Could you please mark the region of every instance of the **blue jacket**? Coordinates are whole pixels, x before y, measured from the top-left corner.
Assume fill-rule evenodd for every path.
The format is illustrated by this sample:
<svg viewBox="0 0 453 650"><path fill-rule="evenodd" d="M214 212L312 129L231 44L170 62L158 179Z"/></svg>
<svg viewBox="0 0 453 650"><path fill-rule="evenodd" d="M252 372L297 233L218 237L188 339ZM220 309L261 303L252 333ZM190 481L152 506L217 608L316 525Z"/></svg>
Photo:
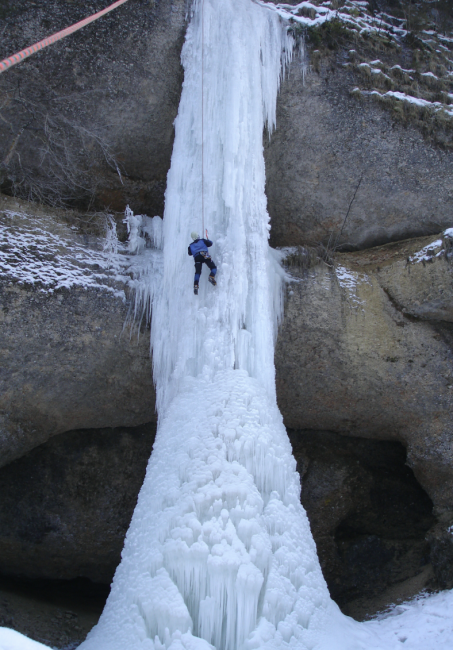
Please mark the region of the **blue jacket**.
<svg viewBox="0 0 453 650"><path fill-rule="evenodd" d="M188 246L188 255L193 255L195 259L198 255L203 252L207 255L208 251L208 247L212 246L213 242L208 239L197 239Z"/></svg>

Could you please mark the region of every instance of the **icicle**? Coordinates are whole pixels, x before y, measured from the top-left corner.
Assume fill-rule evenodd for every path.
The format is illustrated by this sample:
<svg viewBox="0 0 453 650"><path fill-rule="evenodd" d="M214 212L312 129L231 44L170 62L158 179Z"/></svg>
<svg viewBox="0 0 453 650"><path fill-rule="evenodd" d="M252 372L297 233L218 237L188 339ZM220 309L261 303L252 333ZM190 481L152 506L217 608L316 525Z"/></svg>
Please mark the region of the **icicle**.
<svg viewBox="0 0 453 650"><path fill-rule="evenodd" d="M275 126L276 102L282 71L291 58L293 43L277 13L249 0L204 0L204 30L201 25L200 0L196 0L182 55L185 73L179 113L175 123L175 141L167 187L163 224L127 213L131 250L148 252L143 243L147 238L156 246L162 241L159 227L163 227L164 273L157 289L152 274L137 274L139 309L152 309L152 341L159 424L154 448L107 605L99 623L82 646L84 650L194 649L241 650L256 648L313 648L334 611L320 568L307 518L300 503L300 483L291 449L276 401L273 350L278 321L282 312L284 275L268 245L269 221L266 205L262 132ZM191 232L201 230L201 145L204 136L206 225L213 241L212 256L218 266L218 287L208 285L206 269L201 275L199 296L193 296L193 259L187 253ZM202 46L204 50L204 134L200 119Z"/></svg>
<svg viewBox="0 0 453 650"><path fill-rule="evenodd" d="M155 296L159 294L162 286L163 261L162 257L163 239L163 220L158 216L151 218L145 215L134 215L133 211L127 205L124 221L127 226L128 236L127 250L134 255L129 271L132 275L132 279L129 283L132 293L133 306L130 311L126 324L130 325L130 336L136 331L138 336L142 322L150 323L153 303Z"/></svg>

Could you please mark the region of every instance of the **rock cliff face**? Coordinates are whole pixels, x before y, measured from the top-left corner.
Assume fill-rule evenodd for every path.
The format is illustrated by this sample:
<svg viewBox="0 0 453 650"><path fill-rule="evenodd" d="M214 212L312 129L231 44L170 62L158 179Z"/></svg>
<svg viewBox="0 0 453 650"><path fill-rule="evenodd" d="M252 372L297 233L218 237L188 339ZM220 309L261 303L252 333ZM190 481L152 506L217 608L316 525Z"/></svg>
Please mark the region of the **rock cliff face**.
<svg viewBox="0 0 453 650"><path fill-rule="evenodd" d="M422 2L417 5L419 31L394 39L388 23L382 32L357 33L344 21L325 23L321 28L294 29L308 45L302 60L295 58L283 83L278 103L277 128L271 139L266 140L267 191L273 226L271 240L274 245L290 245L323 242L347 251L437 232L451 225L453 217L452 151L453 115L450 104L452 89L450 40L444 47L441 32L448 33L451 13L445 9L440 30L423 22L432 8ZM389 14L394 16L393 25L407 27L409 21L399 22L405 16L403 3L394 3L381 18L385 23ZM385 2L368 4L368 14L384 8ZM354 10L343 7L345 21L358 14Z"/></svg>
<svg viewBox="0 0 453 650"><path fill-rule="evenodd" d="M409 465L433 500L437 515L447 523L453 519L452 503L453 473L451 409L453 405L451 326L447 319L452 299L453 268L445 255L430 258L430 263L418 261L417 252L430 249L430 239L423 238L350 254L338 255L335 269L322 265L312 270L299 272L300 281L289 284L286 312L276 351L277 386L279 405L288 427L302 429L321 429L361 437L401 441L407 449ZM437 320L440 312L445 320Z"/></svg>
<svg viewBox="0 0 453 650"><path fill-rule="evenodd" d="M304 269L305 251L296 249L287 259L289 275L285 313L276 348L278 402L288 428L303 481L303 503L308 510L324 571L333 595L348 612L363 615L363 599L382 598L395 583L401 584L401 594L408 596L436 577L439 585L452 584L450 536L446 531L453 520L453 460L451 456L452 360L452 320L453 273L450 231L439 238L424 237L353 253L337 253ZM36 285L5 281L2 286L2 452L0 525L0 573L37 578L72 579L80 576L107 583L113 575L154 437L154 396L146 330L139 339L121 333L128 306L107 286L62 288L50 292ZM51 230L76 239L62 224ZM21 209L32 215L34 206L22 204ZM95 240L91 237L86 250L95 250ZM74 255L66 239L66 256ZM48 228L59 219L49 216Z"/></svg>
<svg viewBox="0 0 453 650"><path fill-rule="evenodd" d="M381 107L372 96L358 98L351 93L358 81L352 70L341 65L321 65L318 73L312 68L303 81L303 70L299 62L294 62L283 84L278 106L277 129L266 146L267 192L272 223L271 244L283 246L321 242L357 249L436 232L453 223L453 156L451 150L445 150L426 140L418 127L400 123L391 112ZM356 190L356 195L347 220L343 228L343 223Z"/></svg>
<svg viewBox="0 0 453 650"><path fill-rule="evenodd" d="M5 242L3 246L0 320L1 326L0 365L0 466L22 455L56 434L75 429L134 426L155 420L154 391L149 353L149 337L144 333L139 338L124 327L128 311L124 292L106 278L109 271L98 266L102 259L96 251L96 238L80 237L68 226L50 217L41 221L42 210L6 197L1 200L0 224ZM21 222L17 212L28 210L29 218ZM92 280L97 277L104 285L98 285ZM80 256L94 254L84 260ZM28 228L30 240L25 237Z"/></svg>
<svg viewBox="0 0 453 650"><path fill-rule="evenodd" d="M98 292L73 289L53 296L44 296L37 291L26 292L13 285L0 288L2 308L2 375L0 457L2 466L60 432L76 429L132 426L155 420L154 401L155 397L149 355L149 341L146 334L139 339L129 340L129 332L122 332L127 309L120 299L106 299Z"/></svg>
<svg viewBox="0 0 453 650"><path fill-rule="evenodd" d="M452 501L453 473L451 413L452 409L452 343L449 311L452 299L453 269L440 239L421 238L350 254L337 254L334 269L323 264L313 269L290 272L300 281L289 284L286 310L276 349L277 389L279 405L288 427L312 431L324 430L345 436L402 443L406 451L403 462L411 468L427 495L412 500L412 514L421 524L419 542L410 522L405 527L411 540L404 543L406 550L400 553L400 578L392 577L387 584L403 581L404 570L416 576L430 557L438 583L452 586L453 573L448 569L452 546L451 534L446 532L453 520ZM359 502L361 492L372 505L368 511L378 512L377 503L388 503L381 522L390 522L399 507L380 482L381 498L363 473L352 477L347 463L342 463L345 443L331 437L330 463L316 455L317 472L306 478L309 492L319 493L311 519L320 555L325 563L325 575L331 575L330 587L340 600L347 597L347 556L355 547L357 566L363 564L358 555L366 556L371 576L374 554L381 554L373 584L385 579L385 564L392 555L391 531L377 533L351 522L347 510L361 511L362 505L350 505L351 492ZM305 444L304 432L291 434L296 449ZM326 505L335 513L329 530ZM410 570L402 559L403 554L414 562ZM384 463L389 468L394 462L393 451ZM425 535L437 520L437 525L429 531L430 547L426 546ZM416 513L425 502L425 515ZM352 444L359 456L360 442ZM341 547L343 534L349 550ZM349 594L352 600L355 586L351 583ZM311 498L309 493L306 508L310 511ZM323 433L316 444L322 444Z"/></svg>
<svg viewBox="0 0 453 650"><path fill-rule="evenodd" d="M332 596L352 616L364 615L372 600L377 598L381 607L396 599L410 596L414 578L420 590L432 578L426 534L435 521L432 511L432 502L417 482L412 472L405 464L406 452L400 443L359 439L321 431L290 431L289 433L302 481L302 503L307 511L322 567ZM399 594L394 592L397 583Z"/></svg>
<svg viewBox="0 0 453 650"><path fill-rule="evenodd" d="M144 477L147 461L150 456L155 433L155 424L132 428L82 430L53 437L50 441L5 467L0 473L1 512L0 517L0 573L31 578L72 579L86 576L94 582L109 584L120 559L123 542Z"/></svg>
<svg viewBox="0 0 453 650"><path fill-rule="evenodd" d="M130 202L135 211L162 215L166 176L170 162L173 138L173 122L177 112L182 79L180 53L186 26L186 0L135 0L117 9L73 35L37 54L0 77L0 93L3 118L0 122L0 141L1 185L23 196L56 203L67 202L83 207L94 205L121 210ZM35 0L15 0L3 6L1 58L8 56L106 7L104 0L91 0L90 4L55 0ZM117 173L117 164L121 172L122 180Z"/></svg>
<svg viewBox="0 0 453 650"><path fill-rule="evenodd" d="M390 51L385 43L351 43L340 29L329 53L311 43L309 73L304 76L299 60L293 62L279 98L276 133L265 140L269 210L272 220L271 242L276 246L306 246L289 254L285 316L276 347L277 394L303 481L302 500L309 514L323 569L333 595L347 612L361 616L429 585L453 587L453 457L451 416L453 396L453 289L452 234L441 232L453 226L451 127L432 125L431 114L403 121L399 111L366 92L384 92L375 80L385 74L393 85L399 70L413 61L418 45ZM1 270L0 411L0 573L31 578L68 579L83 577L107 584L112 577L142 479L155 432L154 396L147 330L138 338L123 330L129 298L124 268L112 270L95 262L103 246L84 214L74 219L1 196L0 211L6 234L1 250L9 261ZM186 0L138 0L1 77L2 187L57 202L64 199L85 207L92 203L122 210L129 201L136 212L161 213L182 77L179 55L185 28ZM86 15L78 3L20 1L0 4L8 29L2 45L7 55ZM421 45L418 78L411 80L428 96L428 79ZM56 185L54 171L61 161L60 136L71 161ZM48 284L39 283L33 273L44 263L53 266ZM374 61L373 81L364 82L362 61ZM13 253L7 234L16 227L20 233ZM87 284L72 282L73 274L95 278ZM39 166L36 151L50 150ZM101 0L92 1L92 11L105 7ZM114 161L120 163L124 185L119 180ZM67 286L60 278L63 266L68 274Z"/></svg>

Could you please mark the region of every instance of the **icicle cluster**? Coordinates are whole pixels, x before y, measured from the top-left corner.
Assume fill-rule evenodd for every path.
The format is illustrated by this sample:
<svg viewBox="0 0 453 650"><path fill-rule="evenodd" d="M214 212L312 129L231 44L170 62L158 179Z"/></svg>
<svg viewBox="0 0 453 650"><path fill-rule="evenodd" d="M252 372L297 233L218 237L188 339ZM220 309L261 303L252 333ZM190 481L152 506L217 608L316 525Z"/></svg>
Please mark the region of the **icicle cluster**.
<svg viewBox="0 0 453 650"><path fill-rule="evenodd" d="M155 297L161 292L163 269L163 220L158 216L151 218L145 215L135 215L128 205L124 217L129 237L127 246L128 252L132 253L129 271L133 278L128 282L133 294L133 305L130 311L128 322L131 326L130 331L131 335L136 330L139 335L141 323L145 320L148 324L151 319L152 307Z"/></svg>
<svg viewBox="0 0 453 650"><path fill-rule="evenodd" d="M160 290L152 289L152 341L159 424L153 452L106 608L97 627L81 647L85 650L207 650L237 650L257 648L314 648L333 609L321 571L307 518L300 503L300 483L287 435L276 402L273 354L277 322L282 309L282 271L268 244L269 220L266 206L263 130L275 125L276 99L282 71L292 52L292 41L277 13L249 0L206 0L196 2L182 54L185 75L167 189L163 231L164 272ZM199 296L193 295L193 259L186 253L192 231L202 231L202 144L204 148L205 223L214 245L210 250L218 268L216 289L207 283L207 270L202 273ZM145 224L129 214L130 246L137 251ZM201 101L204 105L204 132L201 123Z"/></svg>
<svg viewBox="0 0 453 650"><path fill-rule="evenodd" d="M281 286L276 280L276 265L269 252L268 240L269 222L264 191L265 175L262 147L263 129L266 122L271 130L275 123L276 100L282 69L292 51L292 41L278 15L247 0L220 2L196 2L182 55L185 76L180 109L175 125L176 137L167 188L164 224L164 286L154 310L152 333L154 367L160 415L179 390L179 382L189 374L213 377L219 370L233 367L246 369L252 376L259 377L272 395L274 388L273 346L273 303L275 294L281 292ZM205 225L215 245L210 250L219 270L217 293L201 277L199 300L194 301L189 278L193 271L193 260L187 254L190 232L202 230L202 142L204 147L204 187ZM202 101L204 108L204 133L201 120ZM204 76L203 93L201 79L202 67Z"/></svg>

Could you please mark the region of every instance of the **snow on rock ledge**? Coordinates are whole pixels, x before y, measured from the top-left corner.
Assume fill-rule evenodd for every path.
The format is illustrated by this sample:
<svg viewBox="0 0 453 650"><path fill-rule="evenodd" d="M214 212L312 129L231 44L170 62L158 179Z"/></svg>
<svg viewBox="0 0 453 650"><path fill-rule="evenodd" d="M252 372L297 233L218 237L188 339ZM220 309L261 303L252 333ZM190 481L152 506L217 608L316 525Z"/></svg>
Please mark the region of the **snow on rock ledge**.
<svg viewBox="0 0 453 650"><path fill-rule="evenodd" d="M0 457L2 466L61 432L78 429L138 425L155 420L153 387L148 337L132 337L123 329L129 307L125 300L128 257L103 249L103 240L90 237L87 245L83 243L83 238L57 218L45 213L41 208L22 202L20 207L13 199L3 198L1 214L3 244L0 251L0 325L3 337L0 352Z"/></svg>
<svg viewBox="0 0 453 650"><path fill-rule="evenodd" d="M103 242L98 238L91 247L77 231L77 226L70 227L45 214L30 214L20 208L15 210L6 208L0 211L0 278L23 285L38 287L41 292L52 293L60 289L76 287L102 289L125 301L124 284L129 280L125 272L130 262L127 257L119 255L115 250L104 249ZM7 205L13 202L6 199Z"/></svg>

